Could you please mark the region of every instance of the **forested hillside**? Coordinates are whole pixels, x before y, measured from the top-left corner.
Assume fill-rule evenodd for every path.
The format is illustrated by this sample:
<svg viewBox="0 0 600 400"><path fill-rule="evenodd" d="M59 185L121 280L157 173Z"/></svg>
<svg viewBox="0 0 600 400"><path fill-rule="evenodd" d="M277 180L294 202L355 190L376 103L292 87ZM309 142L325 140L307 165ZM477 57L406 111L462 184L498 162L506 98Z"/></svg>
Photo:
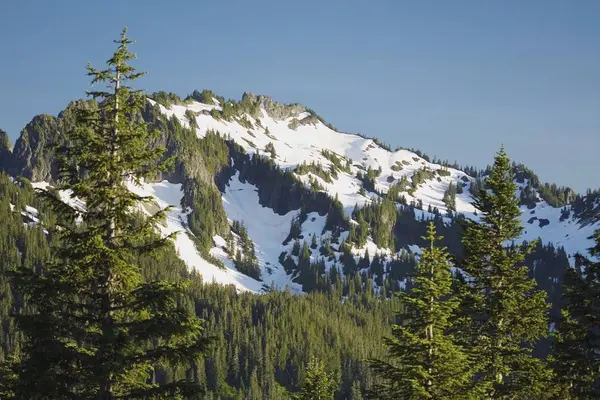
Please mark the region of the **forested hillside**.
<svg viewBox="0 0 600 400"><path fill-rule="evenodd" d="M492 165L480 170L433 159L418 151L392 148L376 139L339 132L314 111L300 104L281 105L268 97L245 93L241 100L227 100L207 90L193 92L185 98L164 91L147 95L126 86L116 85L108 91L92 91L90 99L73 101L57 116L35 115L12 148L5 133L0 131L0 356L0 395L10 398L95 398L173 398L266 399L309 398L320 384L339 399L377 398L438 399L593 398L597 393L597 342L585 332L595 333L598 250L587 252L597 241L600 190L579 194L567 188L541 182L527 166L514 164L501 148ZM88 70L100 82L132 82L140 76L130 67L125 32L106 70ZM574 352L581 341L589 351ZM37 379L45 368L53 374Z"/></svg>
<svg viewBox="0 0 600 400"><path fill-rule="evenodd" d="M364 360L384 354L378 338L389 334L394 311L398 302L377 302L373 294L363 291L360 283L350 285L348 297L343 301L339 295L314 293L307 296L295 296L285 291L275 291L258 296L247 293L238 293L234 287L206 283L198 273L190 272L174 251L172 246L162 251L159 256L141 257L139 262L146 280L163 279L192 281L185 300L186 307L197 312L205 320L206 336L216 336L216 343L201 364L194 367L194 374L208 391L207 398L286 398L284 389L293 389L302 381L304 368L314 355L325 362L328 370L334 372L342 383L342 393L346 396L371 383L373 378ZM49 240L54 236L45 234L43 225L52 226L55 220L52 213L37 200L30 184L25 180L15 182L3 173L0 177L0 214L2 218L0 255L2 272L1 279L1 354L4 358L20 350L22 336L17 331L10 313L20 311L23 304L11 289L4 272L21 267L41 268L50 255ZM163 379L186 377L187 368L164 368ZM42 225L35 223L35 215L25 211L32 203L40 212Z"/></svg>

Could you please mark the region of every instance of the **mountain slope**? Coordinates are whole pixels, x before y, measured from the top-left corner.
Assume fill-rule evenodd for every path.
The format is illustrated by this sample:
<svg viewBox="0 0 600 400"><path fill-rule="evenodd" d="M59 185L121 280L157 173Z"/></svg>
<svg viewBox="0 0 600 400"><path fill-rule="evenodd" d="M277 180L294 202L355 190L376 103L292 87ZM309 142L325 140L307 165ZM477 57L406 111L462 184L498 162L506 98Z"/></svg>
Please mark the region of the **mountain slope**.
<svg viewBox="0 0 600 400"><path fill-rule="evenodd" d="M379 198L404 178L409 182L405 187L410 188L414 176L420 171L428 172L422 184L415 184L404 195L407 203L418 205L423 209L437 208L444 215L449 211L443 197L451 183L464 186L465 190L456 196L454 211L470 218L477 218L476 211L470 203L471 197L468 190L474 179L462 171L431 163L414 153L406 150L390 151L383 148L372 140L356 135L339 133L333 130L309 112L301 111L279 120L272 117L262 106L254 116L247 113L241 113L226 121L211 110L223 111L223 107L213 98L214 104L204 104L193 101L168 107L160 106L161 112L168 117L176 117L182 125L193 128L200 138L212 129L229 137L251 154L257 153L270 158L269 145L274 149L274 162L282 168L296 171L299 180L309 186L313 184L321 187L332 197L337 197L344 207L345 214L350 215L355 206L369 203ZM565 209L553 207L539 197L534 207L521 206L523 224L526 228L522 239L530 241L541 237L543 242L563 247L569 256L585 252L591 243L588 238L597 226L583 223L574 215L561 219ZM261 236L261 241L269 241L271 254L262 253L259 258L272 260L275 251L290 249L273 245L284 239L285 233L268 231ZM357 178L357 174L366 173L369 169L377 171L371 190L360 195L361 188L367 186ZM251 224L256 222L254 213L240 213L236 211L234 219L242 219ZM318 235L322 225L307 229L309 235ZM432 213L418 210L417 215L427 218L433 217ZM306 168L309 172L302 174L302 166L313 164L317 166ZM252 95L245 94L244 98L257 99ZM234 176L232 186L239 184ZM520 184L523 188L527 185L526 181ZM377 250L371 246L371 254Z"/></svg>
<svg viewBox="0 0 600 400"><path fill-rule="evenodd" d="M183 100L161 93L151 96L144 118L163 133L159 142L178 157L176 170L160 178L168 180L132 189L155 197L160 205L175 205L163 234L181 230L176 246L181 258L208 281L234 285L237 289L258 292L287 286L293 291L318 289L334 283L339 275L349 279L358 272L374 280L376 286L392 289L406 285L404 277L414 261L425 219L435 219L442 228L452 251L459 253L458 222L462 217L477 219L477 212L471 204L470 191L481 185L482 174L476 178L456 168L430 162L427 157L404 149L391 151L373 139L338 132L314 112L298 104L281 105L266 97L245 93L241 101L227 101L206 91ZM600 206L596 192L574 198L572 204L553 208L533 186L530 174L518 179L521 190L527 197L522 206L523 240L541 239L543 243L562 248L572 263L575 253L584 253L591 243L588 238L597 226L589 222ZM39 180L55 179L47 144L59 142L60 130L73 123L68 109L57 118L49 116L33 120L16 143L10 172ZM259 267L259 280L241 273L242 258ZM241 235L230 228L236 221L242 223L252 243L252 251L244 245ZM367 220L366 239L356 240L363 215ZM393 232L393 237L382 239L380 231Z"/></svg>

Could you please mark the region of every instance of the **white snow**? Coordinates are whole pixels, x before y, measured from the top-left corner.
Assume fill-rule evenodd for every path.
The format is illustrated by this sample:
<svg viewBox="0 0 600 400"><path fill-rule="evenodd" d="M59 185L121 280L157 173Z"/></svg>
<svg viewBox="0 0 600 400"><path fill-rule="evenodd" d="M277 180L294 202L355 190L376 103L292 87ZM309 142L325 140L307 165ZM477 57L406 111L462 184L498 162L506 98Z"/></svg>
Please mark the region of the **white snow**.
<svg viewBox="0 0 600 400"><path fill-rule="evenodd" d="M250 130L236 121L215 120L211 115L196 114L196 132L201 138L210 129L229 136L249 153L262 152L267 144L272 143L277 153L275 161L280 167L293 169L300 164L314 162L322 165L326 171L332 164L321 152L326 149L342 159L352 161L351 173L338 171L338 178L329 183L312 174L297 177L307 185L310 178L316 179L332 197L337 195L344 208L346 215L350 215L356 204L362 205L378 198L376 194L367 192L366 196L358 194L361 184L356 177L357 172L370 168L381 171L376 180L376 189L384 193L404 176L408 179L421 168L435 171L444 167L427 161L408 150L389 151L379 146L372 140L357 135L341 133L332 130L319 121L314 124L299 125L294 130L288 126L294 117L283 120L276 120L268 115L265 110L261 110L260 118L256 119L248 115L243 116L254 125ZM556 246L563 246L570 256L578 252L585 253L591 243L587 238L598 225L582 227L580 223L571 219L559 222L560 210L549 206L543 201L536 206L536 217L549 219L550 224L540 228L538 219L532 224L527 223L531 215L527 207L522 207L522 222L526 229L522 240L532 240L541 235L544 243L552 242ZM426 211L430 206L437 208L443 216L448 212L447 208L442 199L451 181L457 186L467 182L463 192L456 195L456 212L476 220L480 218L472 204L468 186L474 180L461 171L451 168L445 168L451 175L434 177L423 182L411 195L406 192L402 193L409 203L420 201L423 205L423 210L414 209L417 218L431 219L434 215ZM256 197L243 201L243 208L236 201L232 190L248 193L251 189L238 187L234 177L233 189L228 189L224 197L226 211L231 219L244 219L247 225L259 224L253 231L257 232L257 246L272 265L274 255L281 251L280 243L287 236L291 214L282 219L275 218L277 226L266 227L268 234L261 235L263 213ZM221 107L188 101L185 105L174 105L168 109L160 105L162 113L168 116L175 115L185 127L190 121L185 116L186 109L195 112ZM310 241L310 235L315 234L321 239L320 230L303 226L303 232ZM300 120L309 113L302 113L294 118ZM410 251L417 253L417 249L411 246Z"/></svg>
<svg viewBox="0 0 600 400"><path fill-rule="evenodd" d="M157 205L162 208L170 205L174 208L168 213L166 224L161 228L161 233L165 236L175 232L179 232L174 241L175 249L189 268L199 272L206 283L215 282L222 284L232 284L239 290L258 292L262 291L262 283L251 278L226 265L225 270L210 263L200 256L191 237L191 233L183 226L188 216L181 209L180 202L183 195L180 184L174 184L164 181L159 183L148 183L137 186L131 183L128 188L133 192L143 196L153 196L156 200Z"/></svg>
<svg viewBox="0 0 600 400"><path fill-rule="evenodd" d="M535 209L530 210L525 207L521 207L522 213L521 221L525 229L523 239L530 241L542 238L544 243L552 243L556 247L562 246L570 257L576 253L587 254L589 248L593 245L593 241L589 239L595 230L599 228L598 224L583 225L579 222L570 217L561 222L560 219L561 213L561 209L550 206L544 200L536 204ZM540 220L548 220L549 224L540 228ZM537 218L530 223L528 222L532 218ZM574 262L573 257L569 261Z"/></svg>
<svg viewBox="0 0 600 400"><path fill-rule="evenodd" d="M244 116L253 126L249 129L240 123L238 118L232 121L218 120L207 113L214 109L221 110L220 104L215 100L216 106L190 101L167 108L159 104L161 112L168 117L174 116L188 128L194 119L198 123L194 127L198 136L203 138L210 129L229 136L249 153L265 153L264 149L271 142L277 154L275 161L282 169L293 169L302 163L318 163L327 171L333 163L322 154L326 150L338 156L344 165L349 161L351 165L349 173L338 170L333 182L327 182L312 173L296 177L307 186L311 178L317 180L332 197L337 196L349 217L355 206L367 204L380 196L375 193L358 194L362 185L355 175L368 169L381 170L375 181L376 190L384 194L404 177L410 182L412 175L424 167L433 172L443 167L427 161L408 150L388 151L369 139L356 135L336 132L320 122L304 125L298 124L295 130L288 127L293 118L300 120L308 116L307 112L282 120L275 120L262 109L258 120L249 115ZM182 196L181 185L167 182L146 183L139 187L130 184L130 189L139 194L154 196L159 206L173 205L166 223L160 230L163 235L180 232L174 242L177 252L189 268L199 272L205 281L233 285L239 290L261 293L273 285L281 289L287 286L294 292L301 292L301 286L295 283L279 263L279 256L283 251L290 252L295 241L282 245L289 232L292 219L298 214L298 209L281 216L259 204L255 186L241 182L237 173L225 188L222 198L224 208L230 221L237 220L243 221L254 243L261 273L261 282L238 272L224 250L226 244L224 238L216 235L210 254L224 264L226 268L221 268L204 259L197 250L191 233L186 227L188 213L182 210L180 204ZM571 260L576 252L585 253L592 243L588 238L599 225L585 225L572 217L560 222L561 211L540 200L532 211L523 206L521 220L525 229L522 239L531 240L541 237L544 242L564 247ZM411 196L407 191L402 192L408 202L422 202L423 210L415 209L416 219L432 219L434 215L426 210L436 207L443 216L449 211L443 201L444 194L451 182L457 185L465 184L464 191L456 196L456 212L476 220L480 218L472 204L468 188L473 180L462 171L450 168L444 168L450 174L438 174L419 185ZM317 249L311 249L311 260L316 262L320 259L319 248L324 238L331 238L331 232L323 232L326 217L310 212L301 227L303 240L310 244L313 235L318 243ZM378 248L369 237L364 248L352 249L356 259L367 251L372 258L377 253L388 260L395 255L388 249ZM60 192L61 198L80 210L85 210L85 205L77 199L72 199L69 192ZM36 209L29 207L21 212L35 222L39 216ZM48 182L33 182L33 188L48 188ZM407 245L409 252L420 255L419 246ZM335 265L334 261L325 260L326 270ZM334 253L339 256L338 245L331 243ZM540 220L547 220L549 224L540 228ZM196 118L188 119L186 113L192 112ZM342 232L340 241L347 237L348 232Z"/></svg>
<svg viewBox="0 0 600 400"><path fill-rule="evenodd" d="M258 260L261 271L261 278L268 287L273 283L282 290L287 284L292 291L301 291L301 286L291 281L291 277L287 275L284 269L280 264L278 258L280 254L284 249L282 242L289 233L291 222L296 213L292 211L282 216L275 213L272 209L263 207L259 204L255 186L248 183L241 183L237 173L229 183L223 196L223 204L229 219L243 221L247 229L249 237L254 241Z"/></svg>
<svg viewBox="0 0 600 400"><path fill-rule="evenodd" d="M31 182L31 186L35 189L46 189L46 188L51 185L49 183L44 181L39 181L41 182Z"/></svg>

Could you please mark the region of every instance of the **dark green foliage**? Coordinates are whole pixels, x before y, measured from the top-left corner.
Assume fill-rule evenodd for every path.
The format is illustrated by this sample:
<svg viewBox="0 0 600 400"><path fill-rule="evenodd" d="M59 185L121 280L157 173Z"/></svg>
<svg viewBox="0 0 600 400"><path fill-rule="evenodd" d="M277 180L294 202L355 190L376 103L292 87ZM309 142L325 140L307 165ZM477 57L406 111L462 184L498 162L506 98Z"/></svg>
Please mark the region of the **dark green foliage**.
<svg viewBox="0 0 600 400"><path fill-rule="evenodd" d="M255 251L254 243L248 235L248 233L244 223L237 220L233 222L232 230L240 237L236 247L234 243L233 249L237 247L235 254L234 264L237 270L255 279L260 280L260 269Z"/></svg>
<svg viewBox="0 0 600 400"><path fill-rule="evenodd" d="M553 364L562 390L561 399L595 399L600 397L600 259L600 230L596 230L592 238L595 240L595 246L590 249L590 255L592 259L580 257L575 268L567 268L564 279L564 295L567 302L561 313L556 329L554 346Z"/></svg>
<svg viewBox="0 0 600 400"><path fill-rule="evenodd" d="M481 222L465 221L465 234L463 238L464 256L460 266L468 278L462 287L463 303L461 309L464 325L460 338L477 358L478 374L476 378L476 386L485 392L487 397L497 399L530 398L540 398L549 393L549 381L552 375L542 360L532 358L530 346L548 335L548 306L545 292L537 290L535 280L528 275L529 269L523 263L527 254L531 252L533 244L505 246L519 237L523 230L518 220L520 213L515 195L516 187L510 162L502 148L496 156L495 161L485 182L485 189L476 194L473 205L482 212Z"/></svg>
<svg viewBox="0 0 600 400"><path fill-rule="evenodd" d="M14 318L9 317L9 313L20 313L30 310L23 304L22 297L12 289L6 272L23 268L34 270L40 270L45 261L50 257L50 251L47 240L42 227L37 224L33 225L25 225L23 217L20 212L27 205L33 205L43 214L42 221L50 224L54 222L43 204L37 198L31 186L26 182L21 183L13 181L8 175L0 172L0 233L0 363L9 357L20 353L22 333L16 329Z"/></svg>
<svg viewBox="0 0 600 400"><path fill-rule="evenodd" d="M270 157L273 159L277 158L277 154L274 146L272 142L269 142L265 147L265 152L270 153Z"/></svg>
<svg viewBox="0 0 600 400"><path fill-rule="evenodd" d="M349 241L361 249L366 243L369 232L369 224L365 219L363 213L359 212L356 212L356 224L351 224L349 233L348 240Z"/></svg>
<svg viewBox="0 0 600 400"><path fill-rule="evenodd" d="M253 148L257 148L256 144L252 141L246 138L242 138L247 144Z"/></svg>
<svg viewBox="0 0 600 400"><path fill-rule="evenodd" d="M408 191L409 185L408 179L404 176L402 176L399 181L392 185L391 185L386 194L386 197L395 202L402 202L402 197L401 193Z"/></svg>
<svg viewBox="0 0 600 400"><path fill-rule="evenodd" d="M529 183L521 189L519 195L519 204L522 205L528 206L528 208L533 208L539 200L537 195L537 191L536 191L531 183Z"/></svg>
<svg viewBox="0 0 600 400"><path fill-rule="evenodd" d="M247 129L254 129L254 125L244 116L240 118L238 118L238 123ZM253 147L255 147L254 145Z"/></svg>
<svg viewBox="0 0 600 400"><path fill-rule="evenodd" d="M358 270L358 266L353 254L351 250L353 248L348 243L344 242L340 245L341 253L342 253L339 258L340 263L343 265L344 273L345 276L349 277L355 274Z"/></svg>
<svg viewBox="0 0 600 400"><path fill-rule="evenodd" d="M159 91L151 94L148 97L167 108L169 108L173 105L177 105L183 103L181 99L177 94L163 91Z"/></svg>
<svg viewBox="0 0 600 400"><path fill-rule="evenodd" d="M317 236L313 234L311 238L311 249L317 249L318 245L316 237Z"/></svg>
<svg viewBox="0 0 600 400"><path fill-rule="evenodd" d="M323 192L325 191L325 187L321 184L319 180L312 176L309 176L309 180L310 190L313 192Z"/></svg>
<svg viewBox="0 0 600 400"><path fill-rule="evenodd" d="M443 199L443 201L447 208L451 211L456 211L456 198L457 190L455 185L452 181L450 183L444 194Z"/></svg>
<svg viewBox="0 0 600 400"><path fill-rule="evenodd" d="M198 283L199 277L190 277L172 248L167 258L140 257L138 261L148 283L164 275L170 278L182 276L193 281L197 293L182 302L192 311L197 303L210 304L215 328L210 332L222 337L223 347L216 347L210 358L191 365L183 363L176 366L156 365L155 381L162 384L192 375L207 391L205 398L287 398L286 390L296 390L303 379L303 369L317 344L311 342L311 352L301 348L302 343L289 345L285 367L260 366L270 345L254 343L254 334L279 341L297 321L287 320L275 329L273 322L282 313L303 311L307 314L297 324L311 325L310 316L315 313L331 316L332 310L343 313L342 318L357 328L351 334L368 336L379 323L368 314L373 306L374 284L380 286L379 295L386 297L398 289L400 280L410 289L413 282L405 280L413 270L416 263L414 255L404 250L408 244L420 243L428 222L408 206L402 193L412 186L404 176L382 197L390 201L384 208L379 200L372 208L352 214L358 225L348 223L339 204L326 194L319 178L310 176L308 186L300 182L293 172L279 168L269 157L246 154L240 146L215 132L208 132L205 138L198 138L193 130L182 128L176 118L167 119L154 107L147 104L141 115L151 128L159 128L162 135L151 138L149 150L165 146L175 161L174 171L157 172L152 179L164 179L183 184L184 192L183 206L193 208L188 223L199 249L205 258L210 258L208 251L213 245L212 236L217 233L227 238L227 248L234 260L239 249L238 268L244 269L245 246L250 259L254 258L250 240L239 240L236 250L222 204L221 192L235 171L239 171L239 178L256 186L260 203L280 214L301 209L299 218L292 223L289 240L298 239L295 259L283 252L280 261L305 290L325 293L312 295L315 303L275 299L275 294L265 295L259 300L217 286L208 290ZM0 190L0 218L0 270L22 267L40 269L50 253L46 240L57 240L58 234L52 230L47 234L28 217L18 213L24 206L32 204L41 211L44 207L35 199L26 179L17 183L8 182L5 186L10 188L5 195ZM75 112L84 102L71 104L58 118L46 116L34 119L22 136L16 158L22 171L32 179L56 181L56 165L50 148L64 140L59 133L71 131L75 125ZM316 333L308 333L314 342L330 344L331 349L323 350L328 370L341 375L343 383L338 398L362 398L360 391L374 382L359 361L366 348L372 349L370 342L358 350L350 338L345 343L328 324ZM534 251L524 256L529 275L538 281L538 287L547 291L555 313L562 304L558 280L568 262L563 250L535 243ZM20 350L22 334L16 330L8 312L26 310L19 295L0 276L0 359ZM301 233L302 215L314 211L322 215L330 211L333 236L321 238L320 247L315 236L303 238ZM256 113L258 103L249 98L225 106L225 114L216 110L217 117L261 128L250 116ZM598 210L599 191L590 191L584 196L578 196L563 211L565 217L583 218L586 223ZM356 262L349 245L362 246L370 233L377 243L384 243L400 253L387 259L377 254L365 255ZM444 242L455 256L461 255L460 228L455 219L444 225L438 215L423 214L433 218L439 232L445 234ZM331 181L341 171L349 172L348 162L336 154L324 151L323 156L331 162L330 166L317 165L311 173ZM362 170L364 186L374 191L379 170ZM177 96L162 92L158 97L166 106L182 102ZM56 225L56 215L45 211L42 215L45 228ZM325 263L336 260L334 252L341 251L339 268L326 269ZM536 191L532 185L525 185L521 196L532 199ZM337 353L341 342L352 355L345 358ZM350 229L348 238L339 246L341 229ZM342 294L351 307L336 309ZM11 207L4 196L9 196L17 212L6 211ZM240 309L244 310L240 320L230 317ZM210 95L196 92L185 100ZM393 168L401 169L409 162L399 162ZM474 169L469 174L480 177L483 173ZM560 198L560 193L549 185L550 191ZM434 171L437 176L447 174L446 170ZM455 193L460 193L463 187L459 181ZM239 354L248 354L243 365ZM186 112L189 119L196 118L193 112ZM10 372L0 378L6 382ZM336 228L336 220L345 226ZM95 107L95 102L88 102L88 107ZM438 214L434 207L429 213ZM265 134L275 140L266 129Z"/></svg>
<svg viewBox="0 0 600 400"><path fill-rule="evenodd" d="M480 178L476 178L475 180L471 181L471 183L469 187L469 193L474 197L479 195L480 191L484 188L484 184L482 179Z"/></svg>
<svg viewBox="0 0 600 400"><path fill-rule="evenodd" d="M283 387L293 392L304 383L305 367L314 356L323 361L327 370L337 378L340 388L337 394L337 399L347 399L356 381L366 388L374 379L364 359L382 356L382 350L376 337L387 336L389 331L391 308L397 306L397 300L388 305L374 301L366 305L352 299L359 300L355 295L343 304L340 297L317 293L299 296L277 291L263 295L239 294L233 288L211 285L195 287L193 294L200 317L208 320L207 333L218 337L217 346L209 353L198 374L206 377L208 393L224 395L226 388L231 388L239 393L239 399L250 391L253 373L257 376L262 398L275 399L288 399L289 395L275 394Z"/></svg>
<svg viewBox="0 0 600 400"><path fill-rule="evenodd" d="M396 163L395 164L391 166L391 170L397 172L402 170L403 169L402 165L400 161L396 161Z"/></svg>
<svg viewBox="0 0 600 400"><path fill-rule="evenodd" d="M577 196L571 205L571 209L573 212L574 217L580 218L585 221L592 221L598 215L600 215L600 189L592 190L588 189L585 196L579 195Z"/></svg>
<svg viewBox="0 0 600 400"><path fill-rule="evenodd" d="M188 226L194 235L194 239L202 256L215 262L208 252L213 245L212 237L216 234L225 235L228 230L227 216L222 204L221 194L217 185L228 179L229 158L230 150L225 140L214 131L208 131L204 137L200 139L191 130L183 128L176 118L172 118L166 121L158 120L153 124L166 132L170 140L169 144L172 148L171 155L175 161L175 175L173 181L182 181L184 194L182 202L183 207L191 207L192 211L188 216Z"/></svg>
<svg viewBox="0 0 600 400"><path fill-rule="evenodd" d="M333 400L335 393L338 389L338 384L333 376L326 372L324 362L314 359L312 359L307 366L305 372L304 381L299 392L293 396L293 399L298 400Z"/></svg>
<svg viewBox="0 0 600 400"><path fill-rule="evenodd" d="M439 169L438 169L435 171L438 175L442 177L446 177L451 175L451 173L448 169L448 168L443 167Z"/></svg>
<svg viewBox="0 0 600 400"><path fill-rule="evenodd" d="M186 109L185 114L184 112L185 117L189 120L190 126L191 124L192 129L196 129L195 128L197 124L196 118L196 114L192 111L190 109Z"/></svg>
<svg viewBox="0 0 600 400"><path fill-rule="evenodd" d="M327 193L307 189L303 183L299 181L293 172L289 170L283 170L269 158L261 157L254 154L250 156L242 152L240 147L228 141L230 148L230 155L234 161L234 168L239 171L239 179L243 182L248 182L256 186L260 204L265 207L272 208L274 212L283 215L292 210L304 209L306 213L311 212L316 212L320 215L326 215L333 200Z"/></svg>
<svg viewBox="0 0 600 400"><path fill-rule="evenodd" d="M409 193L413 194L419 186L427 180L435 178L435 172L431 170L426 167L424 167L416 171L412 176L410 180L411 188L409 191Z"/></svg>
<svg viewBox="0 0 600 400"><path fill-rule="evenodd" d="M199 90L194 90L191 95L187 96L185 100L192 99L201 103L207 104L209 105L213 105L215 104L213 99L215 99L219 100L219 97L212 92L212 91L207 89L203 89L202 92L197 91Z"/></svg>
<svg viewBox="0 0 600 400"><path fill-rule="evenodd" d="M296 130L299 124L299 123L298 119L294 118L288 123L288 128L294 130Z"/></svg>
<svg viewBox="0 0 600 400"><path fill-rule="evenodd" d="M560 207L570 203L574 199L575 195L574 191L570 188L566 187L560 187L555 184L546 183L542 184L536 174L529 168L522 164L513 164L513 168L517 182L524 183L527 179L527 185L525 186L526 194L524 195L523 204L530 204L530 202L536 200L533 194L534 190L538 192L541 198L554 207Z"/></svg>
<svg viewBox="0 0 600 400"><path fill-rule="evenodd" d="M323 229L323 234L327 231L337 232L344 231L348 229L348 221L344 214L343 204L338 200L337 193L335 199L331 203L327 215L325 225Z"/></svg>
<svg viewBox="0 0 600 400"><path fill-rule="evenodd" d="M304 220L302 219L303 214L302 212L293 218L290 224L290 231L288 235L282 244L287 245L291 240L295 240L299 238L302 232L302 224L306 217L304 213Z"/></svg>
<svg viewBox="0 0 600 400"><path fill-rule="evenodd" d="M249 96L244 95L240 102L230 99L225 101L224 99L217 97L221 104L222 110L213 109L210 113L213 118L218 119L222 119L228 121L236 121L248 129L253 129L253 124L243 114L247 114L256 120L259 116L260 108L259 102L253 102Z"/></svg>
<svg viewBox="0 0 600 400"><path fill-rule="evenodd" d="M357 179L361 181L364 189L371 192L376 192L375 183L376 183L376 179L381 173L381 168L376 170L369 167L365 174L359 170L357 173Z"/></svg>
<svg viewBox="0 0 600 400"><path fill-rule="evenodd" d="M14 287L28 302L28 310L15 316L16 321L25 338L20 358L13 368L16 374L15 394L17 398L54 398L107 399L124 396L143 398L170 398L198 393L201 387L186 379L164 385L153 381L157 363L180 363L196 359L207 349L208 340L202 338L203 331L199 320L178 303L184 289L181 284L165 281L144 282L135 259L169 245L169 238L155 238L153 232L165 216L164 209L147 218L134 217L130 208L150 201L129 191L124 178L138 180L154 176L162 150L148 148L147 141L153 137L144 124L130 117L144 108L145 96L125 85L141 76L127 63L135 57L127 48L129 41L124 30L106 70L87 69L93 83L109 83L113 92L91 91L90 95L100 103L98 108L80 108L77 130L65 133L68 144L58 151L60 171L64 180L59 189L69 189L86 204L86 211L80 211L64 203L51 192L45 190L44 195L58 215L62 230L56 232L61 241L41 269L25 265L13 274ZM81 217L81 224L73 223Z"/></svg>
<svg viewBox="0 0 600 400"><path fill-rule="evenodd" d="M372 138L371 138L375 144L376 144L383 149L384 149L391 152L392 150L390 145L386 143L375 137L374 137Z"/></svg>
<svg viewBox="0 0 600 400"><path fill-rule="evenodd" d="M351 170L351 161L333 152L324 149L320 151L324 157L330 161L336 170L345 172L350 174Z"/></svg>
<svg viewBox="0 0 600 400"><path fill-rule="evenodd" d="M295 172L300 175L304 175L308 173L312 173L316 175L325 181L329 183L333 183L332 176L332 172L325 170L321 164L315 163L314 161L309 164L302 163L297 166Z"/></svg>
<svg viewBox="0 0 600 400"><path fill-rule="evenodd" d="M372 389L371 398L392 399L409 399L413 400L430 399L447 400L476 398L470 389L473 361L458 344L451 332L456 310L459 305L459 298L451 297L452 285L449 257L444 248L439 248L434 244L437 240L434 223L429 223L427 239L429 247L424 248L420 261L416 266L413 278L413 285L410 291L398 293L404 308L400 316L400 324L392 326L393 336L385 339L389 360L374 360L371 365L384 382Z"/></svg>
<svg viewBox="0 0 600 400"><path fill-rule="evenodd" d="M13 163L14 163L12 151L12 146L9 138L6 132L0 129L0 171L10 172L12 173L14 167Z"/></svg>
<svg viewBox="0 0 600 400"><path fill-rule="evenodd" d="M358 390L356 386L368 387L374 379L363 359L383 356L378 338L389 334L391 310L399 305L395 302L380 303L375 300L363 306L360 286L352 285L352 289L345 289L345 295L351 290L355 293L347 302L341 302L342 290L328 294L315 293L299 296L277 291L265 295L240 294L235 289L218 285L203 285L199 276L190 273L170 245L154 255L138 258L146 282L162 279L190 281L183 304L206 320L206 335L217 336L218 340L203 360L190 366L183 364L177 367L157 366L157 382L166 383L185 378L189 374L202 385L206 392L201 398L249 398L251 390L258 388L260 394L255 398L288 399L287 391L294 391L301 385L305 366L314 355L326 363L327 369L339 377L340 387L337 398L346 399ZM9 198L22 204L32 204L39 209L44 220L50 211L37 201L30 186L21 187L0 174L0 240L0 270L24 263L29 266L41 266L51 253L40 226L25 227L18 212L10 212ZM20 336L8 314L10 310L21 310L7 283L0 275L0 348L3 352L0 359L16 351L21 347ZM339 282L334 275L332 282Z"/></svg>
<svg viewBox="0 0 600 400"><path fill-rule="evenodd" d="M367 223L370 228L372 239L379 247L395 249L394 237L393 232L396 221L396 204L386 197L383 200L374 202L362 208L356 208L353 216L359 223L359 227L354 227L350 240L363 244L366 240L367 232L364 231Z"/></svg>

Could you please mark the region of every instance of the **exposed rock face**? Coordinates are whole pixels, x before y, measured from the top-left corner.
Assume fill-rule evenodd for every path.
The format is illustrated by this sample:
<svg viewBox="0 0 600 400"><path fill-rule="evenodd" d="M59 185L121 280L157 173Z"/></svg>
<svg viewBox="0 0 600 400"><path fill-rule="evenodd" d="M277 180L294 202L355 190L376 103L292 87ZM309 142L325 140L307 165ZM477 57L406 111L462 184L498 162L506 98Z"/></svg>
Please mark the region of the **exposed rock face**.
<svg viewBox="0 0 600 400"><path fill-rule="evenodd" d="M276 120L284 120L288 118L297 116L301 113L306 111L306 107L298 103L285 105L274 101L270 96L258 95L245 91L242 97L242 102L246 102L259 105L259 107L263 108L269 116Z"/></svg>
<svg viewBox="0 0 600 400"><path fill-rule="evenodd" d="M75 129L76 123L76 110L81 107L95 107L95 102L87 100L71 101L66 108L56 117L45 114L35 116L24 128L15 144L13 152L13 173L27 178L33 181L55 182L58 177L58 171L56 162L55 151L56 146L63 144L64 140L63 133Z"/></svg>
<svg viewBox="0 0 600 400"><path fill-rule="evenodd" d="M2 170L10 173L13 167L13 163L12 146L6 132L0 129L0 170Z"/></svg>
<svg viewBox="0 0 600 400"><path fill-rule="evenodd" d="M299 124L302 125L315 125L319 122L320 122L319 118L315 115L311 114L300 120L299 119Z"/></svg>
<svg viewBox="0 0 600 400"><path fill-rule="evenodd" d="M51 181L56 172L56 166L53 148L60 143L60 124L57 118L46 114L35 116L22 131L20 136L16 142L14 149L14 156L15 162L13 167L19 175L33 181Z"/></svg>
<svg viewBox="0 0 600 400"><path fill-rule="evenodd" d="M164 158L174 157L174 165L172 170L160 173L156 180L167 180L172 183L185 183L187 178L191 178L196 179L204 184L212 184L213 180L200 153L193 151L193 147L190 142L195 140L195 135L190 131L184 132L181 126L171 121L166 121L160 112L158 107L150 105L148 102L142 113L143 120L148 123L148 130L158 130L159 136L150 142L150 146L154 148L159 147L166 149Z"/></svg>

